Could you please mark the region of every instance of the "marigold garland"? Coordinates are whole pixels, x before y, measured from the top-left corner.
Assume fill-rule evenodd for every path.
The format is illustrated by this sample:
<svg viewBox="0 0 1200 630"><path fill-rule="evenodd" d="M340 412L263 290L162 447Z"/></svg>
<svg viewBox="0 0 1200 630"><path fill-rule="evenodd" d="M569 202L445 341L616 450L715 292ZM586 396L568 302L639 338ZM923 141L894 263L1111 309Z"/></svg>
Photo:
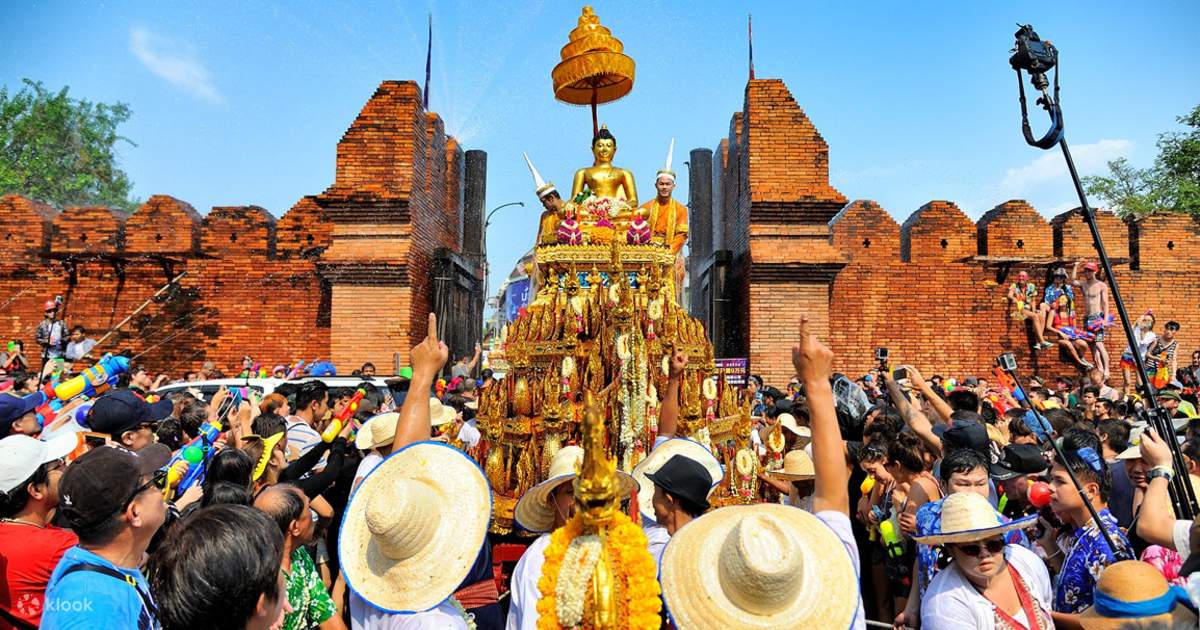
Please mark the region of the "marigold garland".
<svg viewBox="0 0 1200 630"><path fill-rule="evenodd" d="M661 604L656 565L647 548L647 540L642 529L623 513L617 512L608 527L604 551L609 559L623 595L621 618L624 623L622 630L658 630L661 622L660 614ZM551 534L551 540L544 553L545 560L538 583L541 596L536 607L538 616L537 630L568 630L587 627L587 623L564 629L557 616L558 607L555 595L563 560L573 539L581 535L583 528L581 518L577 515Z"/></svg>

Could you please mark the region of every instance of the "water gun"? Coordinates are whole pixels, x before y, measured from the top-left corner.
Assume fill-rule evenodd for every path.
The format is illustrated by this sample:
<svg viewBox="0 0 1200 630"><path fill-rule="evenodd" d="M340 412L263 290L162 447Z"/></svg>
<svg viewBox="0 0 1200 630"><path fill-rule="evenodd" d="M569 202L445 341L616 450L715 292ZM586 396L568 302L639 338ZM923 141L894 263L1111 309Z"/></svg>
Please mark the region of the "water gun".
<svg viewBox="0 0 1200 630"><path fill-rule="evenodd" d="M1025 402L1025 396L1023 390L1017 388L1015 380L1012 375L1002 370L998 367L994 367L992 371L998 383L1002 386L1019 402Z"/></svg>
<svg viewBox="0 0 1200 630"><path fill-rule="evenodd" d="M50 382L39 391L46 400L35 410L40 427L45 426L55 420L60 410L73 400L80 397L91 399L97 397L116 385L120 375L128 371L130 361L125 357L106 354L97 363L80 374L62 383Z"/></svg>
<svg viewBox="0 0 1200 630"><path fill-rule="evenodd" d="M238 390L233 390L230 399L232 404L227 411L212 422L206 422L200 426L197 436L174 455L165 467L167 471L167 481L164 488L164 498L169 499L173 493L178 496L197 483L202 482L206 471L207 465L215 451L213 446L218 439L222 430L221 417L240 407L242 396ZM187 467L184 473L184 466L186 461Z"/></svg>
<svg viewBox="0 0 1200 630"><path fill-rule="evenodd" d="M305 362L303 359L299 359L294 365L290 367L286 374L285 379L292 379L296 377L302 373Z"/></svg>
<svg viewBox="0 0 1200 630"><path fill-rule="evenodd" d="M346 423L354 414L357 410L361 401L366 393L365 389L358 388L347 404L331 421L329 425L321 435L323 441L328 443L333 441L341 432Z"/></svg>
<svg viewBox="0 0 1200 630"><path fill-rule="evenodd" d="M863 481L860 486L860 492L865 495L870 493L874 487L876 483L876 478L872 475L868 475Z"/></svg>
<svg viewBox="0 0 1200 630"><path fill-rule="evenodd" d="M1087 330L1094 333L1103 331L1109 327L1111 327L1114 321L1114 316L1110 313L1100 319L1089 321L1086 326Z"/></svg>
<svg viewBox="0 0 1200 630"><path fill-rule="evenodd" d="M892 559L899 559L904 555L905 547L897 532L891 520L880 520L878 526L879 532L886 552Z"/></svg>

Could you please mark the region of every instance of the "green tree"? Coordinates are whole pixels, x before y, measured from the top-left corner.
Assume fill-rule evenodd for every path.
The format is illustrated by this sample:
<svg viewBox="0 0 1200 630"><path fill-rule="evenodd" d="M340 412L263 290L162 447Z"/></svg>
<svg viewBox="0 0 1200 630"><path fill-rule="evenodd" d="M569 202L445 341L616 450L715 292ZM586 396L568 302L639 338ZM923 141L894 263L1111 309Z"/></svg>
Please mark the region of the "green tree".
<svg viewBox="0 0 1200 630"><path fill-rule="evenodd" d="M1151 167L1144 169L1134 168L1124 157L1108 162L1109 172L1108 176L1090 176L1083 178L1087 193L1101 199L1123 218L1135 218L1158 212L1178 212L1200 217L1200 104L1187 115L1176 119L1188 130L1160 134L1157 144L1159 153Z"/></svg>
<svg viewBox="0 0 1200 630"><path fill-rule="evenodd" d="M60 208L77 205L103 205L132 212L140 203L130 196L131 182L118 163L116 149L117 142L135 143L117 133L117 127L129 119L131 111L125 103L108 104L70 98L67 86L54 94L39 83L25 78L20 92L11 95L7 87L0 87L0 194L17 193L45 202Z"/></svg>

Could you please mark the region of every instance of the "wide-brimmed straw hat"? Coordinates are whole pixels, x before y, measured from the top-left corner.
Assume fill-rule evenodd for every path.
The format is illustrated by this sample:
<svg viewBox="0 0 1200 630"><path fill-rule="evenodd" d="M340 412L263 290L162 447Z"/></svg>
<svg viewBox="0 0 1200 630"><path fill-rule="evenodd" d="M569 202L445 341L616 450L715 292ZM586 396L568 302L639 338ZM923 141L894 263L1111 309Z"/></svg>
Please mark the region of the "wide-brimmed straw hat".
<svg viewBox="0 0 1200 630"><path fill-rule="evenodd" d="M551 493L559 486L574 480L582 463L584 452L581 447L572 445L560 448L555 454L551 461L548 478L530 489L522 495L514 509L514 519L521 528L533 532L546 532L554 528L555 512L550 500ZM630 497L638 483L627 473L616 471L621 499Z"/></svg>
<svg viewBox="0 0 1200 630"><path fill-rule="evenodd" d="M429 399L429 412L431 426L436 427L446 424L456 419L457 413L454 408L444 405L436 396Z"/></svg>
<svg viewBox="0 0 1200 630"><path fill-rule="evenodd" d="M638 484L638 505L641 515L650 521L655 521L652 500L654 492L654 484L646 475L656 472L675 455L682 455L704 466L712 480L712 489L719 485L724 476L724 471L718 459L705 447L699 443L686 438L672 438L662 443L634 468L632 473Z"/></svg>
<svg viewBox="0 0 1200 630"><path fill-rule="evenodd" d="M354 441L356 447L361 450L370 450L390 443L394 438L400 414L395 412L376 415L368 419L358 431Z"/></svg>
<svg viewBox="0 0 1200 630"><path fill-rule="evenodd" d="M783 469L771 472L770 474L781 479L796 481L805 480L810 480L815 478L815 469L811 457L803 450L798 449L787 452L783 460Z"/></svg>
<svg viewBox="0 0 1200 630"><path fill-rule="evenodd" d="M364 479L349 500L339 535L339 558L349 587L369 604L388 613L420 612L436 606L450 596L466 577L484 542L491 516L491 494L486 477L476 463L459 450L442 443L425 441L412 444L389 456Z"/></svg>
<svg viewBox="0 0 1200 630"><path fill-rule="evenodd" d="M789 413L783 413L778 418L778 423L799 438L797 448L801 448L811 442L811 429L806 426L799 425L795 417Z"/></svg>
<svg viewBox="0 0 1200 630"><path fill-rule="evenodd" d="M918 542L929 545L972 542L986 540L1015 529L1021 529L1032 526L1039 516L1034 515L1012 521L1006 524L1001 522L1000 518L986 498L972 492L962 492L950 495L943 500L941 512L940 531L932 535L915 537Z"/></svg>
<svg viewBox="0 0 1200 630"><path fill-rule="evenodd" d="M1189 601L1187 592L1183 587L1171 586L1159 571L1150 564L1134 560L1127 560L1108 565L1097 580L1093 596L1093 606L1080 615L1079 622L1086 630L1115 630L1119 628L1138 628L1159 622L1167 627L1196 627L1197 618L1184 603Z"/></svg>
<svg viewBox="0 0 1200 630"><path fill-rule="evenodd" d="M727 630L731 628L849 628L857 610L859 585L856 569L841 540L827 524L806 511L774 503L718 508L685 525L671 537L662 557L660 575L665 602L677 628L692 630Z"/></svg>

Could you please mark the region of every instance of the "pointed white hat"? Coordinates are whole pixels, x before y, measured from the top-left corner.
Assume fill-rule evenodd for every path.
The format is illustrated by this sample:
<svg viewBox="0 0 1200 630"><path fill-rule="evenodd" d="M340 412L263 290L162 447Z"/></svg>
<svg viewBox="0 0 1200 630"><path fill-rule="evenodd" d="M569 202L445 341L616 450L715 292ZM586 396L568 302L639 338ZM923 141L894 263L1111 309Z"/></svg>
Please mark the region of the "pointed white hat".
<svg viewBox="0 0 1200 630"><path fill-rule="evenodd" d="M658 178L667 177L673 182L675 181L676 174L672 169L674 138L672 138L670 142L669 148L664 168L658 171L656 179Z"/></svg>
<svg viewBox="0 0 1200 630"><path fill-rule="evenodd" d="M534 180L536 196L540 199L552 192L557 192L553 183L546 182L534 166L527 154L523 152L524 159Z"/></svg>

